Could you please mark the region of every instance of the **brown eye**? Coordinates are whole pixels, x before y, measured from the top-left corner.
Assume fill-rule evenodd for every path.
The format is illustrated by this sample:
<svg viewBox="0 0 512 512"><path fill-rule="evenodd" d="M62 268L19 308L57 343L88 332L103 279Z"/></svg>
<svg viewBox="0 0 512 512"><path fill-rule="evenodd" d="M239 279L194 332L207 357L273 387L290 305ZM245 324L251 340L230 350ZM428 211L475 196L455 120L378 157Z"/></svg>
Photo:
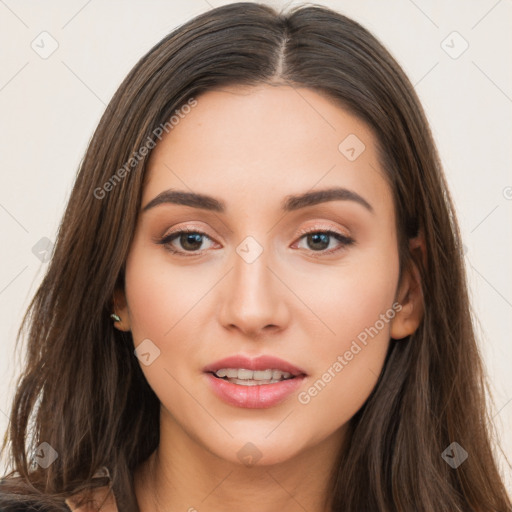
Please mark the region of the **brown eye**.
<svg viewBox="0 0 512 512"><path fill-rule="evenodd" d="M163 245L170 252L186 256L198 254L206 249L202 246L205 240L205 239L212 240L209 236L200 231L190 229L184 229L170 233L156 243Z"/></svg>
<svg viewBox="0 0 512 512"><path fill-rule="evenodd" d="M203 235L199 233L182 233L176 237L183 248L188 251L192 251L199 250L203 242L202 237Z"/></svg>
<svg viewBox="0 0 512 512"><path fill-rule="evenodd" d="M344 248L349 245L354 243L354 240L333 230L319 230L317 229L304 232L303 236L299 239L301 240L305 239L306 245L305 249L315 252L320 253L330 254ZM331 244L335 245L336 240L338 242L337 247L329 248Z"/></svg>
<svg viewBox="0 0 512 512"><path fill-rule="evenodd" d="M324 250L328 248L330 240L330 235L323 233L315 233L306 235L306 239L307 241L308 247L314 250Z"/></svg>

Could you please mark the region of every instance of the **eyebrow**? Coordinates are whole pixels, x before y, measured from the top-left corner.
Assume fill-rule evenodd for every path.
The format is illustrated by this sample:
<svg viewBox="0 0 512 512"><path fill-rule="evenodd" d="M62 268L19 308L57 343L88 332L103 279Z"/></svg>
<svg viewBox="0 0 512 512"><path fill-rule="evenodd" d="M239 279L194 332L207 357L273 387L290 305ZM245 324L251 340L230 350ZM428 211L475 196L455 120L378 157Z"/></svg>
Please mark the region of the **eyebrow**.
<svg viewBox="0 0 512 512"><path fill-rule="evenodd" d="M298 195L289 195L285 197L281 205L283 211L288 212L297 210L322 203L336 200L351 201L358 203L369 211L373 213L374 209L364 198L355 192L345 188L337 187L308 192ZM161 204L177 204L221 213L225 213L226 209L226 203L209 195L170 189L164 191L159 194L143 207L141 211L145 212Z"/></svg>

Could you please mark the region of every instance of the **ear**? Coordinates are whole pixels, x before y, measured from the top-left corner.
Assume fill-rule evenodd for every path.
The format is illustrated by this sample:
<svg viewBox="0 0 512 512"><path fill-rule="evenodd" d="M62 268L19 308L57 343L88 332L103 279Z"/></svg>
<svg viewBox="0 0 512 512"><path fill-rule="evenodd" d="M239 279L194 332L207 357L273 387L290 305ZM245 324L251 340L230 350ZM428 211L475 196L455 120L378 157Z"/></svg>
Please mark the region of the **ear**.
<svg viewBox="0 0 512 512"><path fill-rule="evenodd" d="M390 337L397 340L402 339L414 333L417 329L423 317L424 311L424 303L420 273L418 267L418 261L425 263L426 255L426 250L423 236L421 235L410 240L409 249L411 254L410 265L404 271L397 291L396 300L401 306L391 322Z"/></svg>
<svg viewBox="0 0 512 512"><path fill-rule="evenodd" d="M114 325L117 329L125 332L130 331L131 327L129 311L124 290L125 289L120 288L116 288L114 292L113 301L113 308L112 313L114 313L120 317L120 321L114 321Z"/></svg>

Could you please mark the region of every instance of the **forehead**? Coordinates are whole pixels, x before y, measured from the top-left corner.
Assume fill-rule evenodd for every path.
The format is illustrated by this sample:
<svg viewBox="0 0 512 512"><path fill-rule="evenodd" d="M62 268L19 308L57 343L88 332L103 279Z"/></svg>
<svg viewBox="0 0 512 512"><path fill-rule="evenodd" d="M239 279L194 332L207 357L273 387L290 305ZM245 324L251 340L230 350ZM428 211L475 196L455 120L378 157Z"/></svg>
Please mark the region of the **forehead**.
<svg viewBox="0 0 512 512"><path fill-rule="evenodd" d="M263 85L255 87L238 86L209 91L196 98L197 104L179 116L179 120L154 148L148 163L146 182L143 198L145 202L163 190L173 188L213 194L225 198L228 204L238 200L241 204L261 207L263 201L281 203L283 195L332 186L348 187L378 203L391 203L390 191L379 164L375 137L367 125L326 96L310 89Z"/></svg>

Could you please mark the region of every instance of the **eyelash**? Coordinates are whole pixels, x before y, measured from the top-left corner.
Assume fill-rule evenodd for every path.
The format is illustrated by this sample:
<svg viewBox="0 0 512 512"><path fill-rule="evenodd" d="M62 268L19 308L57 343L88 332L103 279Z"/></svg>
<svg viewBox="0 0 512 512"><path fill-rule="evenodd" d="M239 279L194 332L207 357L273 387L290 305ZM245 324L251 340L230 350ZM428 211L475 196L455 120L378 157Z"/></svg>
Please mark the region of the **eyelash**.
<svg viewBox="0 0 512 512"><path fill-rule="evenodd" d="M315 227L309 229L301 230L299 234L299 240L308 235L315 234L326 234L338 240L341 244L340 246L334 249L317 251L311 251L314 255L314 257L320 257L338 252L355 243L355 240L334 230ZM164 246L166 250L181 257L190 257L198 255L205 251L196 251L198 252L176 250L169 244L184 233L189 233L198 234L210 239L212 239L207 234L197 229L191 228L183 228L183 229L170 233L156 242L156 243Z"/></svg>

